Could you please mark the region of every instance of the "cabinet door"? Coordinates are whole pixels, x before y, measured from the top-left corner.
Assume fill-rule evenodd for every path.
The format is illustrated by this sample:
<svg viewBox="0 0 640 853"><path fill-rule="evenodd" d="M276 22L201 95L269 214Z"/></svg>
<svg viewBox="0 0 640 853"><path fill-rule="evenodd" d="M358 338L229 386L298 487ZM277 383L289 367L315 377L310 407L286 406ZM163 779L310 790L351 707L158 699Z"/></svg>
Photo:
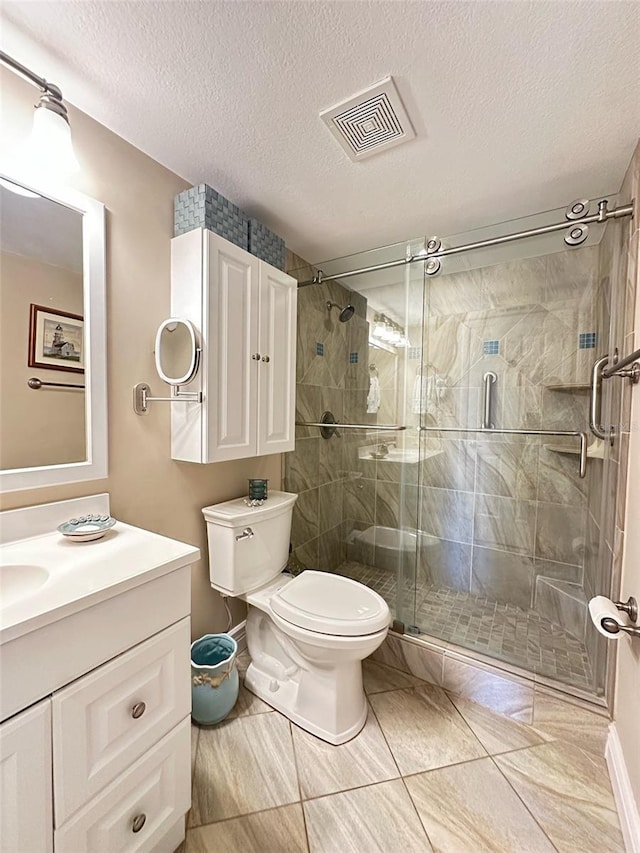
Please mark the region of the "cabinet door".
<svg viewBox="0 0 640 853"><path fill-rule="evenodd" d="M177 822L183 820L191 802L190 757L190 719L186 718L166 736L110 785L98 794L55 831L55 853L151 853L164 848L163 839Z"/></svg>
<svg viewBox="0 0 640 853"><path fill-rule="evenodd" d="M45 701L7 721L0 726L0 812L2 816L2 828L0 834L0 850L5 853L46 853L53 850L51 726L51 700Z"/></svg>
<svg viewBox="0 0 640 853"><path fill-rule="evenodd" d="M53 700L55 821L58 827L80 806L114 779L118 778L131 764L189 713L191 696L189 652L190 644L190 619L183 619L125 654L91 672L55 694Z"/></svg>
<svg viewBox="0 0 640 853"><path fill-rule="evenodd" d="M208 390L204 403L207 421L205 462L211 462L255 456L257 452L257 386L259 365L258 352L258 310L259 260L215 234L207 232L209 244L208 283L204 297L208 301L206 338L207 344L207 376L202 377Z"/></svg>
<svg viewBox="0 0 640 853"><path fill-rule="evenodd" d="M285 452L294 449L295 433L296 320L297 316L297 282L289 276L261 261L260 266L260 305L259 348L261 355L259 377L257 454L262 455Z"/></svg>

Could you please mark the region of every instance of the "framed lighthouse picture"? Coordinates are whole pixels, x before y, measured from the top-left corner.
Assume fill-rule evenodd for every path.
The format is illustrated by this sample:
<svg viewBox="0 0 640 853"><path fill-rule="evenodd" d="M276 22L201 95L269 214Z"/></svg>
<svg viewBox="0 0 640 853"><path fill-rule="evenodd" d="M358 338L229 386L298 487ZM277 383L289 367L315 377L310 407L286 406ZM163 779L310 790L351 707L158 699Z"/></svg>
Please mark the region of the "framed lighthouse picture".
<svg viewBox="0 0 640 853"><path fill-rule="evenodd" d="M84 353L83 316L57 310L41 305L31 304L30 311L28 366L79 373L84 373Z"/></svg>

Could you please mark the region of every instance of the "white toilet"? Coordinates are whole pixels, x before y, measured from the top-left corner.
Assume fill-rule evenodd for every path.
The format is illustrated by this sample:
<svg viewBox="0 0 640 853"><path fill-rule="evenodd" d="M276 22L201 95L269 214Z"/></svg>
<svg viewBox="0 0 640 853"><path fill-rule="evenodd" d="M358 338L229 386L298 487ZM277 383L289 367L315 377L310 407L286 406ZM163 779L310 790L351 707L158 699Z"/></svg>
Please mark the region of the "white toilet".
<svg viewBox="0 0 640 853"><path fill-rule="evenodd" d="M275 491L261 507L249 507L243 498L203 508L207 524L211 586L224 595L243 598L248 604L247 641L251 662L244 681L248 689L301 727L329 743L340 744L354 737L363 728L367 714L367 706L362 683L361 661L379 647L388 632L390 614L387 604L378 594L361 584L338 575L308 570L295 577L282 573L288 558L292 514L297 495Z"/></svg>

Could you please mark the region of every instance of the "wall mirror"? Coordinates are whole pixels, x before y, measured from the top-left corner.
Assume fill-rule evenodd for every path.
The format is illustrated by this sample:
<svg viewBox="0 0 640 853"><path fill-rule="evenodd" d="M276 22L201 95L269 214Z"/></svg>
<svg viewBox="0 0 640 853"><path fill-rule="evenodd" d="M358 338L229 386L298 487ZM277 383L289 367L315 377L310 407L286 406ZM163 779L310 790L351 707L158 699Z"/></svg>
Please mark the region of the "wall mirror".
<svg viewBox="0 0 640 853"><path fill-rule="evenodd" d="M155 361L157 372L163 381L172 386L178 386L186 384L192 381L198 371L200 351L198 347L195 329L191 322L183 319L169 318L161 323L156 334L155 347Z"/></svg>
<svg viewBox="0 0 640 853"><path fill-rule="evenodd" d="M72 190L60 189L53 190L27 185L3 174L0 178L0 391L3 399L0 408L0 489L4 492L101 478L107 475L105 319L105 254L104 205Z"/></svg>

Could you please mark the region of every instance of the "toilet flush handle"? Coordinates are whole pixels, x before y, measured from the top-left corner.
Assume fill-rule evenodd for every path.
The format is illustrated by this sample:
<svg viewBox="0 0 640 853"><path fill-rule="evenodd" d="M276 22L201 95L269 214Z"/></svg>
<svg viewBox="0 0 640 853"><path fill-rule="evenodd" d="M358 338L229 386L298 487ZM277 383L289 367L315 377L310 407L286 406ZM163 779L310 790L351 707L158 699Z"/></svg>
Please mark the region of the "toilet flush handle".
<svg viewBox="0 0 640 853"><path fill-rule="evenodd" d="M249 526L243 530L243 532L235 537L236 541L246 540L247 539L251 539L254 535L253 531Z"/></svg>

